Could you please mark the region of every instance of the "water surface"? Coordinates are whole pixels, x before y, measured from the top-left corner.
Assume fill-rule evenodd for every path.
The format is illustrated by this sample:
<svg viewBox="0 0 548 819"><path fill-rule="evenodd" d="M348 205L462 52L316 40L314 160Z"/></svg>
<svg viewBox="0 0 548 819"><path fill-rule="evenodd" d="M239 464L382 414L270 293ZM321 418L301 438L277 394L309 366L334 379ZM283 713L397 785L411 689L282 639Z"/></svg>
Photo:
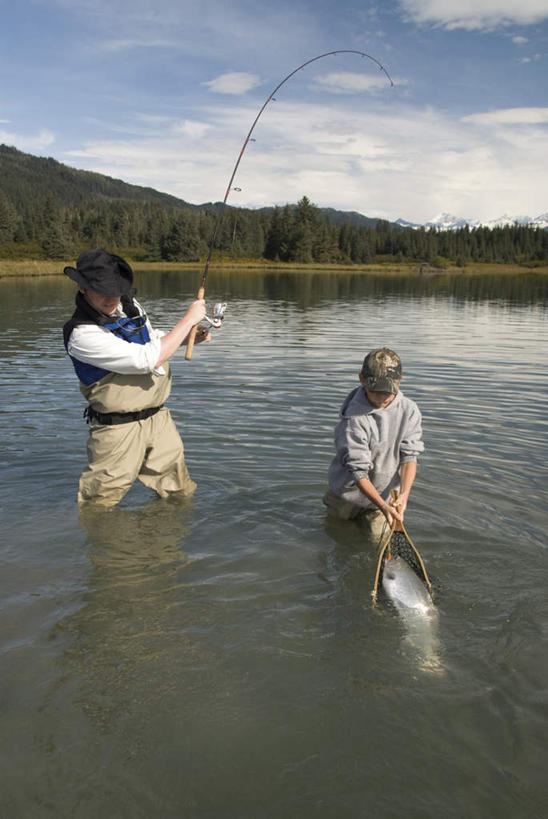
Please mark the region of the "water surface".
<svg viewBox="0 0 548 819"><path fill-rule="evenodd" d="M76 486L85 458L84 403L62 344L60 328L72 311L74 286L61 278L0 280L2 383L1 701L4 817L142 817L153 818L360 817L539 817L545 815L547 560L546 554L547 368L546 276L385 278L354 274L218 273L211 269L207 299L228 301L226 320L211 344L196 347L191 363L177 356L170 408L184 439L189 469L200 488L192 501L180 504L156 499L138 484L114 511L77 515ZM370 605L376 558L356 524L328 521L321 502L339 405L355 384L365 352L383 344L395 349L404 361L404 390L423 409L425 449L405 523L436 581L442 674L426 673L405 641L404 625L386 605ZM201 271L138 275L138 294L157 326L170 328L199 285Z"/></svg>

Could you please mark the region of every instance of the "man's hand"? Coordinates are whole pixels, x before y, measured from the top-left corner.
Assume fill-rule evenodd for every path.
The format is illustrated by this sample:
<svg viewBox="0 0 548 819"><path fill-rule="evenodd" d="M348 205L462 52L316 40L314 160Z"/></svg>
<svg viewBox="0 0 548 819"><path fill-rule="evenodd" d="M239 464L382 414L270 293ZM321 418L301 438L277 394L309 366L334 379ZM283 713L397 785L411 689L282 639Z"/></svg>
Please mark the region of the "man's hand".
<svg viewBox="0 0 548 819"><path fill-rule="evenodd" d="M195 339L195 345L203 342L207 342L211 341L211 333L209 327L200 325L197 328ZM183 340L183 345L186 344L187 339Z"/></svg>
<svg viewBox="0 0 548 819"><path fill-rule="evenodd" d="M185 314L184 319L188 319L192 321L192 326L197 325L203 319L206 314L206 307L204 299L197 299L191 303Z"/></svg>
<svg viewBox="0 0 548 819"><path fill-rule="evenodd" d="M161 338L161 349L159 358L155 366L157 368L170 358L182 344L186 343L187 338L192 328L200 322L206 314L205 299L197 299L191 303L184 315L170 331ZM199 340L203 341L208 340L207 337L208 332L206 327L206 335Z"/></svg>

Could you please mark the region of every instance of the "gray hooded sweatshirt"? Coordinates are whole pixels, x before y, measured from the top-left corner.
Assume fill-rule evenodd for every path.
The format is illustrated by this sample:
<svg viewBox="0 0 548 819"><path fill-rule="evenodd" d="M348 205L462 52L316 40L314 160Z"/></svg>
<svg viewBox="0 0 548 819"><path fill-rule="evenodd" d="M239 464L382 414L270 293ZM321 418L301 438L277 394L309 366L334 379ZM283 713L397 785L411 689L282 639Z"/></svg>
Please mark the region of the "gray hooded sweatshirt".
<svg viewBox="0 0 548 819"><path fill-rule="evenodd" d="M340 414L341 418L335 429L335 440L336 454L329 468L328 477L330 490L344 499L365 508L376 508L375 504L366 497L357 486L357 481L364 477L370 480L384 500L389 500L391 489L400 489L399 469L401 464L417 460L419 454L425 450L422 440L421 413L415 402L398 392L392 402L384 409L375 408L369 402L363 387L359 386L348 395L342 406Z"/></svg>

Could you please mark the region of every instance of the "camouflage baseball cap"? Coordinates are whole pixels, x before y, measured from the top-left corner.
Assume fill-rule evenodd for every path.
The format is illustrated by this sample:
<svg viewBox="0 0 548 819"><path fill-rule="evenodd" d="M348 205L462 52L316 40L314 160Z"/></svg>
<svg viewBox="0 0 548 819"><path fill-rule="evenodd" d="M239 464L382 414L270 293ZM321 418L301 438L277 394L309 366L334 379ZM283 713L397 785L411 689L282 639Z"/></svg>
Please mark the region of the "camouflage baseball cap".
<svg viewBox="0 0 548 819"><path fill-rule="evenodd" d="M371 351L365 358L363 363L361 372L365 380L367 389L373 392L385 392L397 394L402 376L402 368L401 361L398 355L389 349L385 347Z"/></svg>

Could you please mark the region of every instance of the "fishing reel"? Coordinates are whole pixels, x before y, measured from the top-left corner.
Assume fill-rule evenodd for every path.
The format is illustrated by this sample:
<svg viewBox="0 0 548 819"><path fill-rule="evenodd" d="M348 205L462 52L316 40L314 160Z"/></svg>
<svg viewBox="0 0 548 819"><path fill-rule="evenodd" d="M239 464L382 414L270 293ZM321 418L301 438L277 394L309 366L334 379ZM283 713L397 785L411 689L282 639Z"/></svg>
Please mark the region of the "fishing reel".
<svg viewBox="0 0 548 819"><path fill-rule="evenodd" d="M227 306L226 302L219 302L214 305L212 317L204 316L203 321L209 322L205 329L215 328L213 329L219 329L222 323Z"/></svg>

